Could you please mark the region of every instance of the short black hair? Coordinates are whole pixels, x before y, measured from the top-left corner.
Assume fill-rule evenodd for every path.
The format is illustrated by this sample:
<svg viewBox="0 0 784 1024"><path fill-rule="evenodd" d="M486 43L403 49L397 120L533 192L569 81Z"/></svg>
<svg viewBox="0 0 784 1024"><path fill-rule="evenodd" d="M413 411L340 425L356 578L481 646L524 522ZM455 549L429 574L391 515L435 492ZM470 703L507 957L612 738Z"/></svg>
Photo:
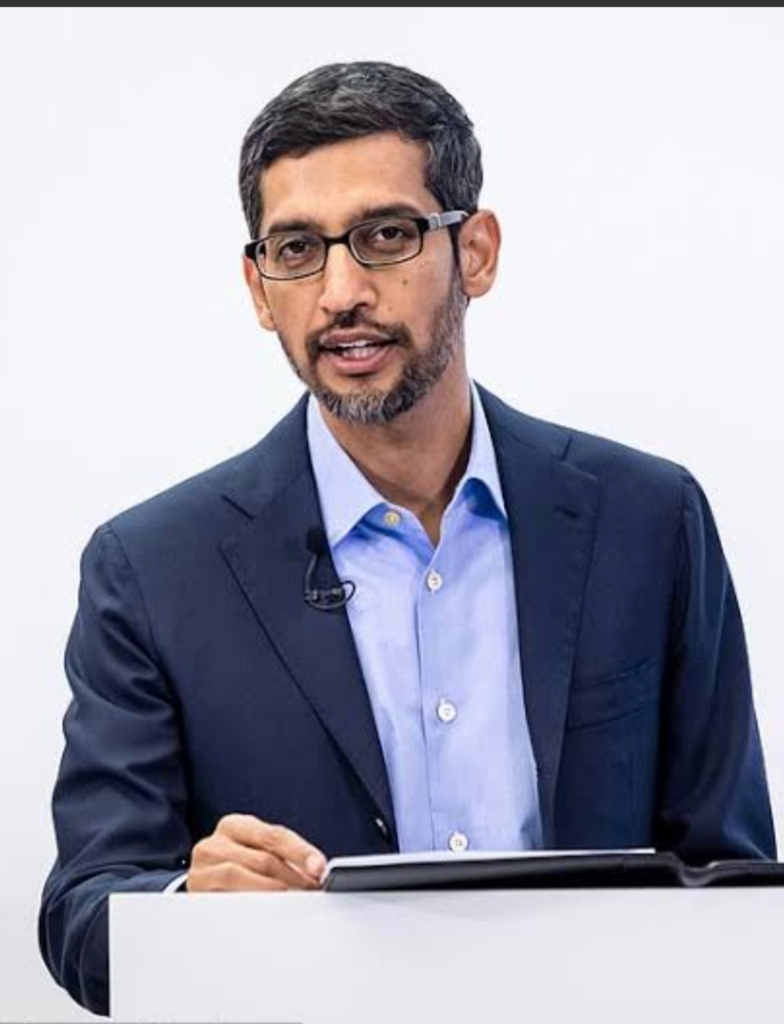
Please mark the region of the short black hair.
<svg viewBox="0 0 784 1024"><path fill-rule="evenodd" d="M412 140L425 143L429 151L425 172L425 184L444 208L476 212L482 181L481 151L468 116L456 99L440 84L407 68L373 60L324 65L295 80L265 106L249 127L241 146L239 182L242 204L251 238L258 233L263 213L259 182L262 171L279 158L288 155L303 155L321 145L393 130Z"/></svg>

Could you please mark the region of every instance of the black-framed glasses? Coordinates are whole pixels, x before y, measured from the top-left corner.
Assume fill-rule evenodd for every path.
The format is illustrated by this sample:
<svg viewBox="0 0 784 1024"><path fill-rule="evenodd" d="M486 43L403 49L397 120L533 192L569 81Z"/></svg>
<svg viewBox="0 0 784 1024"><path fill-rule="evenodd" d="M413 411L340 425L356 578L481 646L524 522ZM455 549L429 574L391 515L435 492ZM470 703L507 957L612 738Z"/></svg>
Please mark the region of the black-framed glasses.
<svg viewBox="0 0 784 1024"><path fill-rule="evenodd" d="M274 280L292 280L320 273L325 267L330 247L336 244L345 244L356 261L365 267L382 267L402 263L414 258L422 252L425 232L459 224L470 215L464 211L454 210L419 217L409 216L384 216L361 222L339 236L325 236L309 230L291 230L277 231L250 242L244 248L245 256L254 261L262 277Z"/></svg>

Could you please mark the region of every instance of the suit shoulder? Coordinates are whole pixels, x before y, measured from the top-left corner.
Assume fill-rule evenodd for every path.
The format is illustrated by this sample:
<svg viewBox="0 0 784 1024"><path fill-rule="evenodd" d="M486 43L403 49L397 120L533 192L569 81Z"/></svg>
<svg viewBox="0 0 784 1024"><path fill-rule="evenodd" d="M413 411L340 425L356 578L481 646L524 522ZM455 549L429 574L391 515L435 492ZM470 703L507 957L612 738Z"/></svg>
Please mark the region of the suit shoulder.
<svg viewBox="0 0 784 1024"><path fill-rule="evenodd" d="M681 464L667 457L634 447L616 440L570 428L568 446L564 455L569 463L599 477L618 474L630 476L636 479L644 479L681 489L684 480L690 479L689 471Z"/></svg>
<svg viewBox="0 0 784 1024"><path fill-rule="evenodd" d="M649 523L666 523L677 528L690 492L688 484L697 484L688 469L669 458L602 436L577 429L543 421L543 426L557 434L562 445L561 462L598 481L600 504L607 516L616 523L635 521Z"/></svg>
<svg viewBox="0 0 784 1024"><path fill-rule="evenodd" d="M204 540L213 531L234 520L238 512L252 514L302 471L307 461L307 445L305 439L305 402L304 397L253 446L176 484L112 517L106 525L122 537L156 538L164 535L172 541L181 536Z"/></svg>
<svg viewBox="0 0 784 1024"><path fill-rule="evenodd" d="M621 477L637 480L645 480L680 489L684 480L692 480L690 473L684 466L666 457L633 447L622 442L528 414L515 409L483 390L483 400L494 424L510 432L526 444L549 453L555 460L562 460L577 469L603 480Z"/></svg>
<svg viewBox="0 0 784 1024"><path fill-rule="evenodd" d="M169 533L173 530L185 530L202 525L205 519L215 518L224 503L222 496L241 467L259 449L260 443L174 484L134 505L115 514L104 525L123 538L127 538L156 533Z"/></svg>

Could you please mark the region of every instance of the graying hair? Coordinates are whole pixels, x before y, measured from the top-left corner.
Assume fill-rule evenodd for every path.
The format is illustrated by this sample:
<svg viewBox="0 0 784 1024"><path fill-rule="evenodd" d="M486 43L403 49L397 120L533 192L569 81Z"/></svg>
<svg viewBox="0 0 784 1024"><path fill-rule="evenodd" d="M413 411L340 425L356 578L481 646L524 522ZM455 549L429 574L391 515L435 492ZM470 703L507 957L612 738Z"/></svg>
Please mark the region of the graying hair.
<svg viewBox="0 0 784 1024"><path fill-rule="evenodd" d="M239 184L244 213L252 238L259 232L263 210L259 184L262 171L280 157L290 155L301 156L322 145L392 130L427 145L428 155L425 171L425 184L445 210L460 209L470 213L476 212L482 181L481 152L469 117L454 97L440 84L407 68L381 62L362 62L324 65L295 80L267 104L251 124L241 146Z"/></svg>

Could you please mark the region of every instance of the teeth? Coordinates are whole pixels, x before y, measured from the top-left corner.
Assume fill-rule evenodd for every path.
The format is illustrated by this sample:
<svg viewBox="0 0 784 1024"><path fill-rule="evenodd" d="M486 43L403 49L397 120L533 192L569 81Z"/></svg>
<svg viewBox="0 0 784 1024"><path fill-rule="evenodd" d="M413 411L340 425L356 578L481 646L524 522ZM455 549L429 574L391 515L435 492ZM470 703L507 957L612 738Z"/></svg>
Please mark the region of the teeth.
<svg viewBox="0 0 784 1024"><path fill-rule="evenodd" d="M345 351L358 348L364 348L377 346L381 342L369 341L356 341L358 342L344 344L336 346L336 349L340 351Z"/></svg>
<svg viewBox="0 0 784 1024"><path fill-rule="evenodd" d="M329 346L328 350L334 354L338 355L342 358L356 361L369 358L378 348L383 346L386 342L371 340L359 340L355 342Z"/></svg>
<svg viewBox="0 0 784 1024"><path fill-rule="evenodd" d="M340 347L338 350L341 357L351 360L359 360L367 358L380 346L376 343L362 343L350 346Z"/></svg>

